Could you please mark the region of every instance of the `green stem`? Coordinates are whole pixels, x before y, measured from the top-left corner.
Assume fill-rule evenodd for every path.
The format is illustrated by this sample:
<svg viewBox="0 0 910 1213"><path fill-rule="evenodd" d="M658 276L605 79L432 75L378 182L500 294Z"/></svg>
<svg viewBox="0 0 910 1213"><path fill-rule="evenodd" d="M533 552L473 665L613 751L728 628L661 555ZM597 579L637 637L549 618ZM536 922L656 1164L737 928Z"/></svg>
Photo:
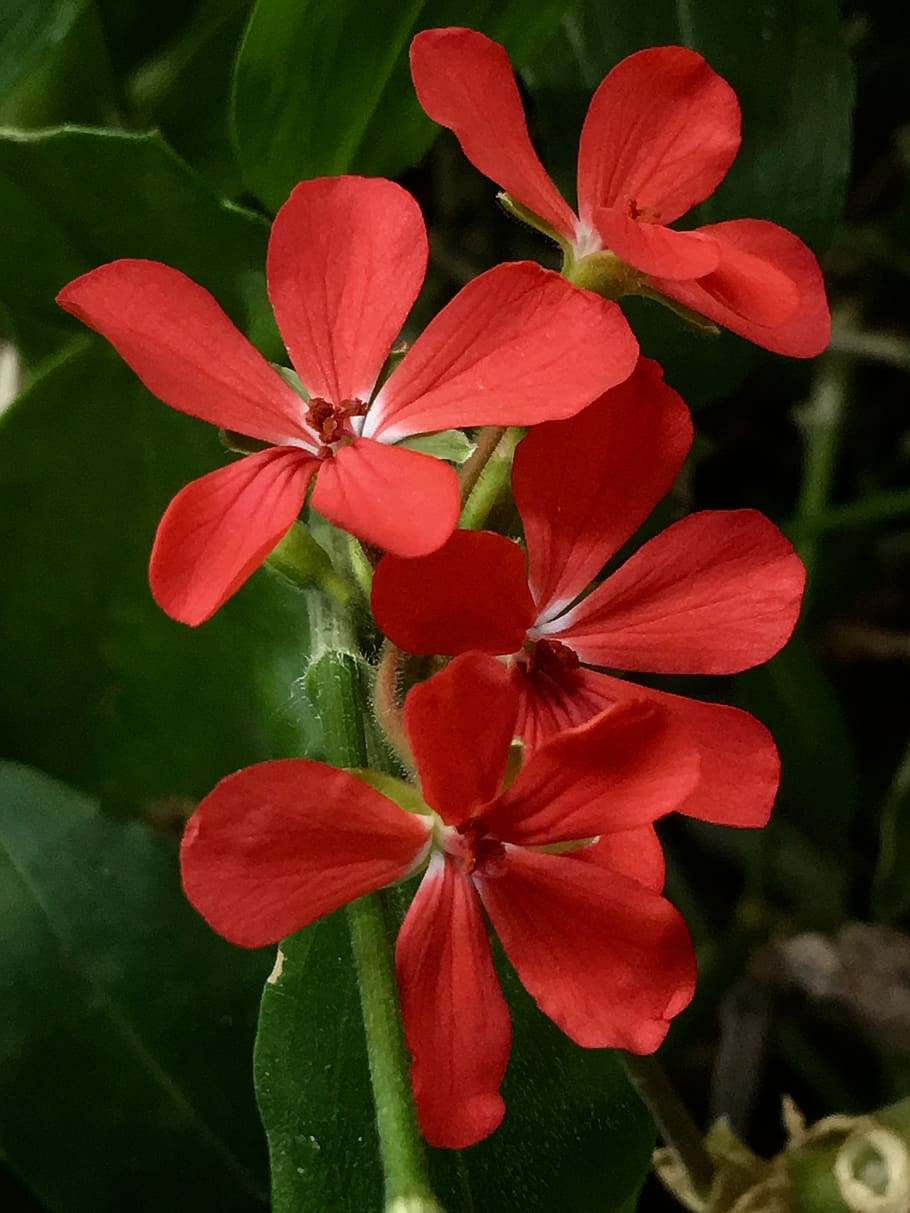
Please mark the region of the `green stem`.
<svg viewBox="0 0 910 1213"><path fill-rule="evenodd" d="M425 1151L418 1127L409 1072L409 1060L403 1031L390 928L383 893L363 897L349 906L347 912L358 982L384 1176L387 1213L442 1213L429 1187ZM368 667L350 648L344 621L323 619L310 622L315 636L331 636L337 647L323 649L307 673L307 690L322 721L326 758L338 767L361 768L368 765Z"/></svg>
<svg viewBox="0 0 910 1213"><path fill-rule="evenodd" d="M388 918L383 894L379 893L361 899L349 905L347 913L358 979L385 1180L387 1209L411 1213L437 1213L440 1208L431 1194L427 1177L425 1153L417 1125L409 1074L408 1057L402 1030Z"/></svg>
<svg viewBox="0 0 910 1213"><path fill-rule="evenodd" d="M490 426L481 430L476 442L474 451L464 464L459 474L462 504L466 503L489 460L505 433L507 426Z"/></svg>
<svg viewBox="0 0 910 1213"><path fill-rule="evenodd" d="M628 1078L650 1113L663 1139L675 1153L686 1170L694 1190L701 1194L708 1194L714 1174L714 1164L704 1144L703 1135L658 1061L652 1056L641 1056L618 1052Z"/></svg>
<svg viewBox="0 0 910 1213"><path fill-rule="evenodd" d="M819 362L810 398L800 416L805 442L802 484L793 526L793 540L807 570L807 588L803 606L805 612L814 583L820 553L821 537L820 522L827 511L835 474L842 422L850 387L851 358L841 354L827 353Z"/></svg>
<svg viewBox="0 0 910 1213"><path fill-rule="evenodd" d="M509 481L515 448L523 433L519 427L511 427L499 433L495 443L486 455L475 484L464 502L459 524L462 528L475 529L482 527L496 502Z"/></svg>
<svg viewBox="0 0 910 1213"><path fill-rule="evenodd" d="M805 535L809 530L815 535L857 527L862 527L910 514L910 489L895 489L872 494L859 500L830 508L811 519L803 519L801 524Z"/></svg>

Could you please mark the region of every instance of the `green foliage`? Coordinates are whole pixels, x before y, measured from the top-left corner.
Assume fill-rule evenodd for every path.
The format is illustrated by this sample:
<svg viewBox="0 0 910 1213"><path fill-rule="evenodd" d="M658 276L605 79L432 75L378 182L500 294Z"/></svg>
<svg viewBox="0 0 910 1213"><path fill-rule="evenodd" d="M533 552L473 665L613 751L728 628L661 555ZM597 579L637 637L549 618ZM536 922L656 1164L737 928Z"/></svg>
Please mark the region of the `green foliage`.
<svg viewBox="0 0 910 1213"><path fill-rule="evenodd" d="M37 361L82 329L55 305L54 296L69 279L99 264L120 257L142 257L161 260L180 269L210 289L235 322L274 355L280 348L263 286L267 227L263 221L223 201L156 134L134 135L111 131L68 129L31 134L5 133L0 139L0 207L5 235L0 245L0 303L9 317L10 334L31 362Z"/></svg>
<svg viewBox="0 0 910 1213"><path fill-rule="evenodd" d="M26 767L0 763L0 889L6 941L0 960L4 1010L0 1023L0 1147L10 1166L52 1213L149 1213L166 1208L174 1213L248 1213L266 1207L267 1183L244 1057L252 1040L256 989L269 962L259 954L244 954L216 939L180 897L171 844L141 824L110 821L87 796Z"/></svg>
<svg viewBox="0 0 910 1213"><path fill-rule="evenodd" d="M270 1144L273 1213L351 1213L380 1208L383 1185L359 1000L345 917L340 911L282 942L276 968L264 988L254 1061L257 1099Z"/></svg>
<svg viewBox="0 0 910 1213"><path fill-rule="evenodd" d="M258 0L237 61L233 110L238 152L248 186L273 210L281 205L296 182L303 178L342 173L395 175L416 162L432 142L438 129L422 114L411 89L407 53L412 34L423 28L461 23L481 29L506 44L521 63L552 34L572 0L548 0L530 7L521 0L453 2L449 0L383 0L366 11L359 0Z"/></svg>
<svg viewBox="0 0 910 1213"><path fill-rule="evenodd" d="M0 630L10 640L0 651L0 724L6 755L27 761L117 802L155 812L155 803L171 797L199 797L221 776L243 764L297 748L307 728L290 701L292 684L301 671L308 633L301 595L263 571L212 620L194 632L168 619L150 597L146 569L156 524L174 491L225 459L213 428L179 414L153 399L124 364L97 340L84 338L43 373L0 421L0 565L10 572L0 606Z"/></svg>
<svg viewBox="0 0 910 1213"><path fill-rule="evenodd" d="M255 1058L258 1102L269 1137L275 1213L359 1213L381 1207L382 1180L357 988L344 917L340 912L291 937L281 945L282 958L264 991ZM572 1045L535 1007L509 970L505 976L514 1022L514 1046L504 1089L508 1112L501 1128L488 1140L466 1151L430 1151L434 1190L448 1213L548 1213L557 1208L573 1209L573 1213L620 1213L639 1189L649 1167L653 1136L650 1118L629 1087L616 1057L608 1051L584 1051Z"/></svg>

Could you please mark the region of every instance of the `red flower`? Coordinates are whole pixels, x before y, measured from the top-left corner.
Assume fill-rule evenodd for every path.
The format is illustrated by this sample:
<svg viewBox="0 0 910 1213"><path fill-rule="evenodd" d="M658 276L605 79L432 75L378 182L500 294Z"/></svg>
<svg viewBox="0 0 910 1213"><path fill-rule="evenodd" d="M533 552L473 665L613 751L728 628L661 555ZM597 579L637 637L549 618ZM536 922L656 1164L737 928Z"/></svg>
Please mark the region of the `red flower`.
<svg viewBox="0 0 910 1213"><path fill-rule="evenodd" d="M333 523L382 548L411 557L438 548L456 525L460 497L454 470L439 460L392 444L419 432L472 424L524 424L572 414L631 372L638 351L615 305L582 305L567 282L529 262L498 267L474 280L436 317L371 401L381 370L423 282L427 257L426 231L415 199L389 180L343 177L311 180L298 185L275 219L268 247L268 290L289 355L310 395L305 401L234 326L209 293L175 269L153 261L120 259L71 281L57 297L61 305L107 338L153 393L175 408L271 445L191 483L174 498L158 527L149 575L156 600L173 618L195 625L209 617L252 573L297 518L313 477L312 506Z"/></svg>
<svg viewBox="0 0 910 1213"><path fill-rule="evenodd" d="M672 46L647 49L625 58L609 73L594 94L581 135L578 168L579 217L574 214L551 181L531 145L518 90L505 49L482 34L462 27L422 31L411 42L411 69L418 98L429 116L455 133L468 160L543 221L565 244L571 263L608 249L626 265L609 264L621 294L646 287L681 303L766 348L783 354L810 357L824 350L830 336L830 320L820 271L814 255L794 234L766 220L738 219L682 232L668 226L710 195L726 174L740 145L740 109L734 92L695 51ZM585 285L584 265L577 279Z"/></svg>
<svg viewBox="0 0 910 1213"><path fill-rule="evenodd" d="M694 956L684 921L662 896L663 860L651 823L684 799L696 778L697 759L686 736L663 711L643 703L625 703L541 745L509 786L502 790L520 699L505 667L483 654L467 654L410 693L403 714L421 778L427 816L409 813L353 774L303 759L266 762L229 776L200 804L183 837L182 866L186 894L217 931L245 947L273 942L353 899L428 866L403 924L396 956L415 1095L423 1133L433 1144L459 1148L492 1133L505 1111L499 1091L510 1048L510 1017L495 974L481 906L486 911L518 976L542 1009L567 1035L585 1047L621 1047L644 1054L658 1048L673 1017L688 1004L695 986ZM554 854L554 844L574 843L576 847Z"/></svg>
<svg viewBox="0 0 910 1213"><path fill-rule="evenodd" d="M372 596L375 619L394 643L411 652L455 655L472 649L511 656L512 677L522 696L518 732L532 749L555 731L582 722L611 704L642 696L669 707L684 722L701 751L701 780L680 811L713 822L754 827L767 821L780 776L776 749L766 729L746 712L635 686L589 666L658 673L727 674L745 669L771 658L787 640L798 616L805 572L791 545L771 522L753 510L705 511L684 518L647 543L585 597L578 598L670 487L692 442L691 419L682 399L663 382L658 364L642 358L632 377L570 421L537 426L517 447L513 475L515 500L523 520L527 554L502 535L458 530L437 553L413 561L384 556L375 573Z"/></svg>

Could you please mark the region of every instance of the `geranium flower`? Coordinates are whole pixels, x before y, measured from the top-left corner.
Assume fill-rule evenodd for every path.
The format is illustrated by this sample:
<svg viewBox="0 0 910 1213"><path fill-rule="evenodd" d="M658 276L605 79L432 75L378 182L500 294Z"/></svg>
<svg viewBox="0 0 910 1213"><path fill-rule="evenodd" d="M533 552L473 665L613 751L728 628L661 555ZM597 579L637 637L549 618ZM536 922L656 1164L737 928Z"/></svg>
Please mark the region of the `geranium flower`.
<svg viewBox="0 0 910 1213"><path fill-rule="evenodd" d="M771 734L748 713L631 684L596 667L664 674L729 674L771 658L789 638L798 616L805 570L789 542L769 520L753 510L696 512L651 539L585 597L578 598L670 487L692 442L691 420L683 400L663 382L658 364L642 358L632 377L570 421L537 426L517 447L512 482L528 553L504 536L482 531L457 531L435 554L411 561L384 556L376 570L371 601L377 622L395 644L412 653L456 655L473 649L508 656L512 678L522 697L518 733L532 749L555 732L583 721L612 704L641 696L670 708L689 730L701 753L701 779L680 811L713 822L754 827L767 821L779 781L779 763Z"/></svg>
<svg viewBox="0 0 910 1213"><path fill-rule="evenodd" d="M615 306L583 305L566 282L530 262L499 266L474 280L433 320L374 397L383 367L424 279L427 257L426 230L416 201L393 182L344 176L306 181L297 186L273 222L266 269L269 294L290 357L310 396L305 400L236 328L209 293L174 268L148 260L112 261L72 281L57 297L61 305L107 338L150 390L172 407L269 445L188 485L172 500L157 531L149 576L156 601L174 618L193 625L204 621L244 582L295 521L313 478L312 506L332 522L370 543L402 555L420 555L441 545L456 525L460 497L455 472L440 460L393 444L415 433L465 425L528 423L573 414L632 371L638 350Z"/></svg>
<svg viewBox="0 0 910 1213"><path fill-rule="evenodd" d="M419 32L410 46L412 74L419 101L429 116L455 133L467 158L558 237L567 252L566 273L577 282L613 293L656 293L676 301L768 349L802 358L817 355L829 343L830 321L820 270L813 254L796 235L768 221L742 218L681 232L668 226L710 195L725 176L740 146L740 109L733 89L693 50L672 46L647 49L626 57L606 77L594 94L581 134L577 184L579 215L575 215L549 178L530 141L520 96L505 49L479 32L457 27Z"/></svg>
<svg viewBox="0 0 910 1213"><path fill-rule="evenodd" d="M185 892L218 933L245 947L274 942L351 900L427 867L398 937L396 958L415 1097L422 1130L432 1144L460 1148L493 1132L505 1110L499 1091L510 1048L510 1019L494 970L484 919L484 909L520 979L544 1012L570 1037L584 1047L620 1047L644 1054L655 1050L693 993L696 963L681 915L661 895L664 863L651 822L681 802L696 779L697 759L684 731L651 704L625 703L543 744L507 787L503 787L520 700L504 666L483 654L467 654L409 693L404 715L426 802L425 815L408 812L355 774L303 759L265 762L227 777L201 803L185 831L181 855Z"/></svg>

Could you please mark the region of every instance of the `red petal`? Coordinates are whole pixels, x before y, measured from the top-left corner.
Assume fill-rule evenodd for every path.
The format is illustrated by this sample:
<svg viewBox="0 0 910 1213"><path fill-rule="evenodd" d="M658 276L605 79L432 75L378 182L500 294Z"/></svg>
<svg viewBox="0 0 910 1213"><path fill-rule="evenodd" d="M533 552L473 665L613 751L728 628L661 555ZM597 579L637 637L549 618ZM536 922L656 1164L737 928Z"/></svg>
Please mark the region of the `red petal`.
<svg viewBox="0 0 910 1213"><path fill-rule="evenodd" d="M655 223L638 221L630 217L628 211L615 208L598 208L594 215L594 223L605 245L624 261L645 273L675 279L699 278L717 268L720 256L716 243L698 232L683 232Z"/></svg>
<svg viewBox="0 0 910 1213"><path fill-rule="evenodd" d="M585 723L614 704L618 699L601 685L602 676L580 667L562 669L555 673L538 670L531 675L524 664L514 662L510 668L512 682L519 696L519 708L515 731L524 743L526 754L533 753L553 735Z"/></svg>
<svg viewBox="0 0 910 1213"><path fill-rule="evenodd" d="M209 292L174 268L154 261L126 259L108 263L72 281L57 295L57 303L109 340L152 393L174 408L217 425L270 443L297 442L312 448L312 434L302 425L303 401L231 322Z"/></svg>
<svg viewBox="0 0 910 1213"><path fill-rule="evenodd" d="M526 846L540 846L632 829L650 822L678 807L691 791L698 780L698 756L685 730L669 715L643 702L611 707L583 725L558 734L535 750L511 785L484 816L485 828L496 838Z"/></svg>
<svg viewBox="0 0 910 1213"><path fill-rule="evenodd" d="M575 238L576 218L546 173L530 141L520 96L505 48L476 31L460 28L424 30L413 38L410 51L412 78L420 104L431 118L454 132L466 157L479 170L571 241Z"/></svg>
<svg viewBox="0 0 910 1213"><path fill-rule="evenodd" d="M515 730L525 743L526 752L533 752L555 733L582 723L616 703L645 698L673 712L700 753L699 781L678 811L709 822L742 827L764 826L769 817L780 779L780 764L774 741L765 726L745 711L724 705L708 703L652 689L582 667L561 671L558 678L538 673L532 678L518 665L512 665L512 681L519 694L519 714Z"/></svg>
<svg viewBox="0 0 910 1213"><path fill-rule="evenodd" d="M173 498L159 525L151 555L150 582L155 601L174 619L195 626L210 617L246 580L287 532L302 508L309 482L319 466L312 456L298 448L273 448L253 454L191 482Z"/></svg>
<svg viewBox="0 0 910 1213"><path fill-rule="evenodd" d="M415 687L406 698L404 720L420 777L424 799L449 824L456 825L466 820L500 791L515 725L518 696L506 668L493 658L476 652L457 657L441 672Z"/></svg>
<svg viewBox="0 0 910 1213"><path fill-rule="evenodd" d="M571 285L562 276L530 262L504 263L474 279L431 321L377 397L366 419L363 435L394 441L412 434L468 425L523 425L575 415L601 393L628 378L636 362L638 346L617 305Z"/></svg>
<svg viewBox="0 0 910 1213"><path fill-rule="evenodd" d="M624 876L657 892L663 889L665 878L665 864L663 850L656 832L651 825L638 828L606 834L590 845L567 853L567 857L598 866L612 872L618 872Z"/></svg>
<svg viewBox="0 0 910 1213"><path fill-rule="evenodd" d="M663 673L734 673L768 660L788 641L798 617L806 573L791 544L767 518L753 510L698 512L679 521L645 544L625 564L568 613L546 625L545 632L569 645L583 662L616 668Z"/></svg>
<svg viewBox="0 0 910 1213"><path fill-rule="evenodd" d="M764 826L769 818L780 780L780 763L776 747L770 733L760 721L741 709L658 691L591 671L583 671L589 682L597 681L602 694L611 696L614 701L644 696L670 710L685 727L691 740L698 748L700 756L700 776L697 784L679 811L689 816L717 824L749 828Z"/></svg>
<svg viewBox="0 0 910 1213"><path fill-rule="evenodd" d="M720 260L716 269L699 280L698 285L721 307L743 320L762 326L778 328L792 317L799 307L800 295L798 287L792 279L768 261L728 244L720 244Z"/></svg>
<svg viewBox="0 0 910 1213"><path fill-rule="evenodd" d="M298 184L275 218L269 243L267 269L269 293L288 352L310 394L337 403L350 399L368 401L380 372L418 294L425 274L428 252L426 230L417 202L399 186L385 179L343 176L310 180Z"/></svg>
<svg viewBox="0 0 910 1213"><path fill-rule="evenodd" d="M422 453L384 445L369 439L357 439L351 445L339 448L333 458L324 460L311 499L312 506L330 521L368 543L405 557L421 556L438 548L448 539L456 526L460 507L460 494L457 476L449 465L436 458Z"/></svg>
<svg viewBox="0 0 910 1213"><path fill-rule="evenodd" d="M473 649L499 655L518 651L536 615L528 588L524 554L518 545L498 534L482 531L457 530L440 549L428 556L410 561L386 555L377 566L372 585L372 610L379 627L399 647L411 653L456 655Z"/></svg>
<svg viewBox="0 0 910 1213"><path fill-rule="evenodd" d="M488 914L519 977L540 1008L569 1036L583 1047L621 1047L637 1053L654 1052L666 1035L670 1019L688 1004L694 991L696 973L693 947L681 915L668 901L640 884L568 857L509 848L495 875L475 875L475 882Z"/></svg>
<svg viewBox="0 0 910 1213"><path fill-rule="evenodd" d="M386 797L346 771L302 758L259 763L227 777L202 801L187 826L180 851L186 895L215 930L236 944L253 947L272 943L353 899L407 876L419 862L429 843L429 819L403 811Z"/></svg>
<svg viewBox="0 0 910 1213"><path fill-rule="evenodd" d="M733 89L695 52L678 46L645 49L622 60L607 76L594 94L581 134L578 173L579 206L582 219L593 226L593 211L600 206L653 211L653 221L669 224L712 193L731 166L740 145L740 109Z"/></svg>
<svg viewBox="0 0 910 1213"><path fill-rule="evenodd" d="M497 980L480 906L473 885L437 852L432 859L398 935L396 958L406 1037L413 1058L411 1074L421 1131L431 1145L459 1149L485 1138L499 1125L505 1110L499 1090L507 1064L511 1040L511 1027L508 1010Z"/></svg>
<svg viewBox="0 0 910 1213"><path fill-rule="evenodd" d="M548 617L570 603L637 528L671 486L692 442L692 422L683 400L662 380L662 371L656 362L642 358L630 379L602 397L571 421L537 426L517 447L512 484L525 529L532 591L542 612Z"/></svg>
<svg viewBox="0 0 910 1213"><path fill-rule="evenodd" d="M822 276L815 256L796 235L768 221L745 219L700 227L698 231L715 239L727 264L734 267L729 274L711 275L696 282L653 281L654 288L768 350L796 357L812 357L824 351L830 338L830 316ZM798 291L798 302L793 310L791 287L781 286L783 275ZM780 318L770 327L760 316L776 315Z"/></svg>

